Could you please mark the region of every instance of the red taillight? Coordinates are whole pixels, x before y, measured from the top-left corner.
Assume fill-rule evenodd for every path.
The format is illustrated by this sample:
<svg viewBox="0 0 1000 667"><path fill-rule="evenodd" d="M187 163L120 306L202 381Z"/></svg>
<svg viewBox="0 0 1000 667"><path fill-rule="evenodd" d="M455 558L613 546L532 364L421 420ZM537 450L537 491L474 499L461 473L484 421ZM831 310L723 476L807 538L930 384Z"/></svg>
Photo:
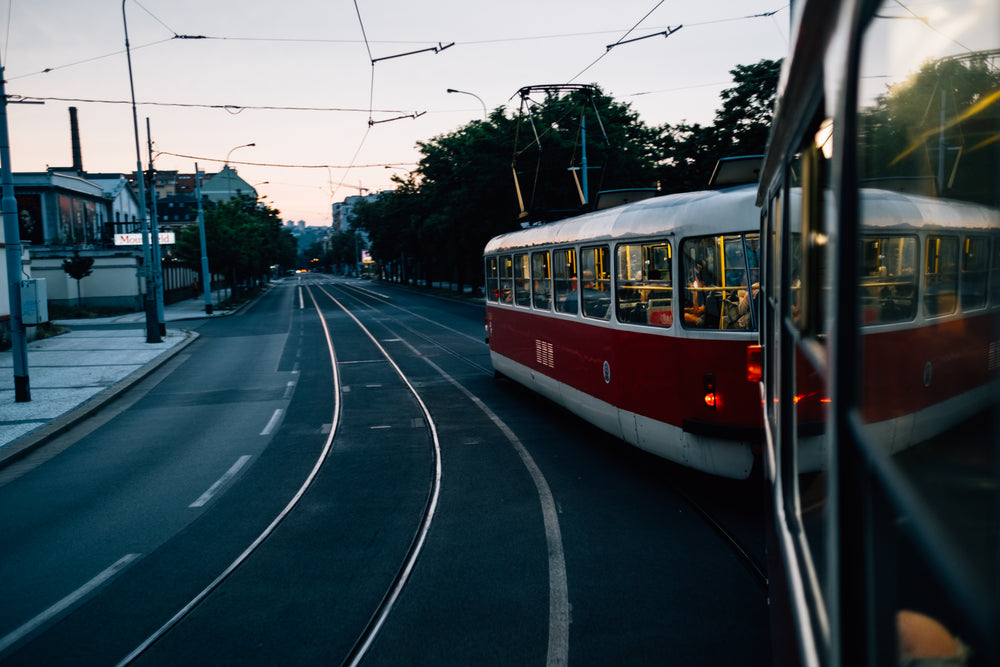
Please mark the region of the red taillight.
<svg viewBox="0 0 1000 667"><path fill-rule="evenodd" d="M715 392L714 375L712 374L706 374L703 379L704 393L704 400L706 405L711 408L715 409L717 404L717 396Z"/></svg>
<svg viewBox="0 0 1000 667"><path fill-rule="evenodd" d="M759 345L749 345L747 348L746 358L747 374L747 380L750 382L759 382L762 380L763 348Z"/></svg>

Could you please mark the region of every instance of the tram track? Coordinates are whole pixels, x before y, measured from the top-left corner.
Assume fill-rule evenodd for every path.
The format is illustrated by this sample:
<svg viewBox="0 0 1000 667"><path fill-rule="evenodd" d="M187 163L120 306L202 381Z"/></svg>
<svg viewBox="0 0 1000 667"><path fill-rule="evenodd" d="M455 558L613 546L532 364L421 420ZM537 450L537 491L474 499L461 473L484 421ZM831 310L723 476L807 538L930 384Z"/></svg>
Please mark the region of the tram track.
<svg viewBox="0 0 1000 667"><path fill-rule="evenodd" d="M731 530L726 525L725 521L706 507L704 502L680 480L671 478L668 483L672 491L678 495L712 530L743 566L761 590L766 596L768 585L767 571L760 558L754 555L753 550ZM347 285L338 285L341 289L352 294L354 299L393 321L394 325L404 329L427 343L477 369L489 375L493 374L492 369L487 369L478 363L436 339L414 329L397 317L388 315L378 307L389 308L400 311L453 333L464 334L398 305L392 303L376 292ZM476 402L481 399L473 398Z"/></svg>
<svg viewBox="0 0 1000 667"><path fill-rule="evenodd" d="M483 400L430 358L433 354L418 350L410 340L438 351L485 375L492 375L492 371L461 351L410 325L403 319L412 317L470 339L468 335L370 293L334 283L331 291L316 282L302 285L318 314L324 330L334 372L337 399L331 429L322 452L304 483L295 496L259 537L208 586L181 609L166 623L118 664L131 664L223 584L269 537L305 493L335 446L341 417L341 382L327 314L320 303L324 297L347 315L355 327L364 334L395 371L420 406L432 441L434 474L418 526L392 580L341 664L360 665L382 628L414 571L436 511L442 482L442 453L434 417L421 395L420 383L411 381L375 332L377 326L387 332L383 339L401 344L414 358L419 358L480 410L508 441L526 468L535 487L542 509L549 562L549 624L546 665L559 665L568 663L569 649L570 606L566 570L557 506L548 482L528 451L511 429ZM667 483L715 531L738 557L746 560L748 571L762 578L764 573L751 555L729 531L688 493L672 482Z"/></svg>

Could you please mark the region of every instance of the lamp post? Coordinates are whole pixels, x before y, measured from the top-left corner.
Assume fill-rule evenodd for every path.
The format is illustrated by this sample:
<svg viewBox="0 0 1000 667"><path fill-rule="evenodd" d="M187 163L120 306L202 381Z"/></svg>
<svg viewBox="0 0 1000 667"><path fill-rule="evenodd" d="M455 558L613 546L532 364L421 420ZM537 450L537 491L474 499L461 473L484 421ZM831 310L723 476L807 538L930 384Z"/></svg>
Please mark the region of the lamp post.
<svg viewBox="0 0 1000 667"><path fill-rule="evenodd" d="M228 170L229 166L229 158L232 152L238 149L246 147L254 147L256 143L252 142L250 143L234 147L228 151L224 165ZM227 172L227 182L228 196L231 200L232 196L231 179L231 174Z"/></svg>
<svg viewBox="0 0 1000 667"><path fill-rule="evenodd" d="M483 107L484 115L484 120L488 120L488 114L485 103L483 101L479 96L473 93L451 88L449 88L445 91L448 93L456 93L469 95L474 97L480 102Z"/></svg>
<svg viewBox="0 0 1000 667"><path fill-rule="evenodd" d="M20 285L22 270L22 249L10 158L7 116L7 101L2 64L0 64L0 170L2 174L2 217L10 311L9 327L10 326L15 402L27 402L31 401L28 366L26 332L23 324L20 291Z"/></svg>
<svg viewBox="0 0 1000 667"><path fill-rule="evenodd" d="M155 294L156 287L152 269L152 261L149 234L149 223L146 206L143 173L141 163L141 152L133 78L125 8L126 0L122 0L122 10L129 75L136 155L137 160L136 177L141 220L143 259L145 271L145 302L146 343L162 343L156 309Z"/></svg>

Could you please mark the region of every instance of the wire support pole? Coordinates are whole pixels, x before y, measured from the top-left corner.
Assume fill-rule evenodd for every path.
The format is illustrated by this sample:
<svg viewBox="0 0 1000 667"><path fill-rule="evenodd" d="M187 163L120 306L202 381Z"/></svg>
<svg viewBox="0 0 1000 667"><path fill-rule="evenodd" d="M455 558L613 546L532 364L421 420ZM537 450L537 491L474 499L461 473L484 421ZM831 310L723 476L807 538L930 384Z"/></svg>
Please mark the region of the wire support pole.
<svg viewBox="0 0 1000 667"><path fill-rule="evenodd" d="M202 206L201 185L201 174L196 161L195 166L195 175L197 207L199 234L200 244L202 281L206 314L211 315L213 311L211 283L211 276L209 270L209 266L204 218L204 214Z"/></svg>
<svg viewBox="0 0 1000 667"><path fill-rule="evenodd" d="M159 232L157 206L158 195L156 191L156 179L153 161L153 154L150 124L150 119L146 117L147 143L149 158L151 217L151 240L152 264L155 288L156 307L158 327L161 337L166 335L162 257L159 239Z"/></svg>
<svg viewBox="0 0 1000 667"><path fill-rule="evenodd" d="M146 343L158 343L162 342L159 332L159 326L157 321L156 310L155 292L156 288L152 270L152 261L149 234L149 222L145 198L145 192L143 174L141 163L141 149L134 89L133 72L130 53L125 6L126 0L122 0L122 12L129 77L136 158L136 177L140 210L145 287L144 305L145 315Z"/></svg>
<svg viewBox="0 0 1000 667"><path fill-rule="evenodd" d="M30 402L30 385L28 373L27 344L21 309L20 289L22 252L16 200L14 190L9 146L10 146L7 118L7 100L2 62L0 65L0 169L2 173L2 210L6 266L10 312L10 325L13 360L13 376L15 391L15 402Z"/></svg>

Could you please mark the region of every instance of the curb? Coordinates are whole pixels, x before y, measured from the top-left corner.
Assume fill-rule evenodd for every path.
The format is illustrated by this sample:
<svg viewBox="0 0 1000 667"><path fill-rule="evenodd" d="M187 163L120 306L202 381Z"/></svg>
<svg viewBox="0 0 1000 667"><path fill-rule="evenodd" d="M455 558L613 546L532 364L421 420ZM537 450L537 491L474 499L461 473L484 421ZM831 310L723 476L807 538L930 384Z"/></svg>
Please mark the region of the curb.
<svg viewBox="0 0 1000 667"><path fill-rule="evenodd" d="M185 339L142 367L137 369L123 379L92 397L80 405L36 430L25 435L0 449L0 469L20 460L90 416L121 396L133 386L159 368L196 340L200 335L192 330L182 329Z"/></svg>

